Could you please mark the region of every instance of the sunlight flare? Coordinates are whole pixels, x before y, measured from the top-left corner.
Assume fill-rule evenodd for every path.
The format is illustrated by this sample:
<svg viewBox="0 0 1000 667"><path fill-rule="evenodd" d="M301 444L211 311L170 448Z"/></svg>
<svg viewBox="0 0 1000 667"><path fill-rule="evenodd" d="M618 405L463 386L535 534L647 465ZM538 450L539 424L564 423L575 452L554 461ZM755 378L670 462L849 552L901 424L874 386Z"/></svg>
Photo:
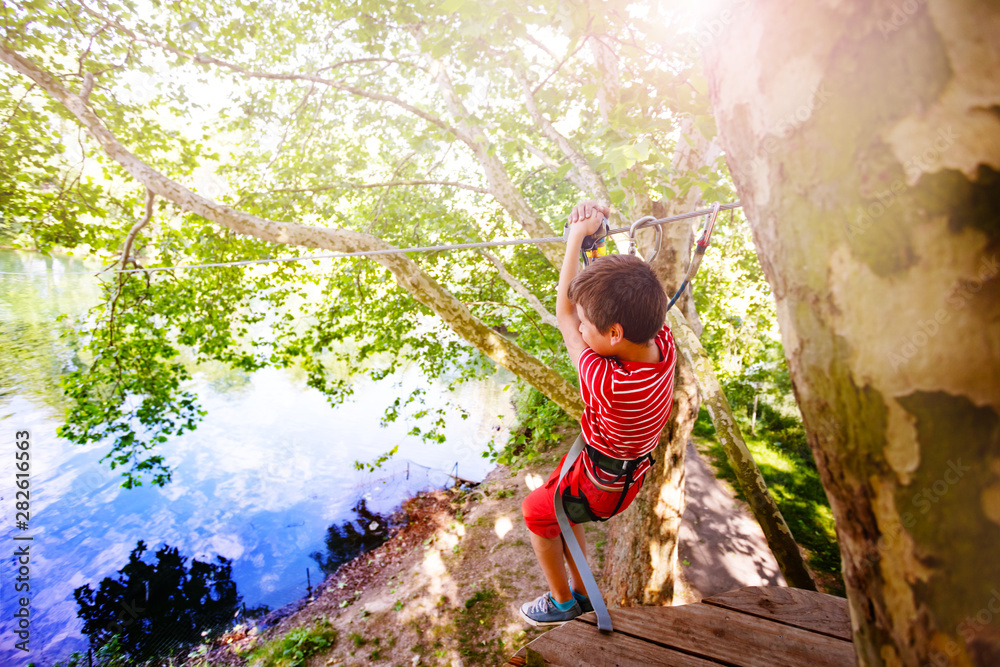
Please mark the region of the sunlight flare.
<svg viewBox="0 0 1000 667"><path fill-rule="evenodd" d="M506 516L501 516L495 521L494 531L501 540L513 529L513 524L510 518Z"/></svg>

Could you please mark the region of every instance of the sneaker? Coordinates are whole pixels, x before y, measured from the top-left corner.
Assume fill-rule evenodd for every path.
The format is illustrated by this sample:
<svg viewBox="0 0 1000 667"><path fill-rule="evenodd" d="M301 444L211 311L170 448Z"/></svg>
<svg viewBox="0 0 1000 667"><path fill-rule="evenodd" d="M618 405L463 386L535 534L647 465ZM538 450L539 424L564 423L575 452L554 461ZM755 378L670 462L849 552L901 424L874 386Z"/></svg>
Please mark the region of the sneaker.
<svg viewBox="0 0 1000 667"><path fill-rule="evenodd" d="M589 597L582 599L574 595L576 601L580 607L582 613L586 613L594 611L594 609Z"/></svg>
<svg viewBox="0 0 1000 667"><path fill-rule="evenodd" d="M520 609L520 614L527 623L539 627L561 625L577 617L582 613L579 603L574 600L573 606L568 611L561 611L555 605L547 591L533 601L523 604Z"/></svg>

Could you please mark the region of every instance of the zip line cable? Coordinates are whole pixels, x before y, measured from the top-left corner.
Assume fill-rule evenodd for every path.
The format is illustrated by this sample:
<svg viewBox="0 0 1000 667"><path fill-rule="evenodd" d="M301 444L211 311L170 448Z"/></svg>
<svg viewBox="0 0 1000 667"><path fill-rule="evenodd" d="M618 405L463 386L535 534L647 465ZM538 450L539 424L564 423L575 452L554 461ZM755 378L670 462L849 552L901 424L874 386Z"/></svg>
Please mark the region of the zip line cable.
<svg viewBox="0 0 1000 667"><path fill-rule="evenodd" d="M563 242L564 238L561 236L536 239L512 239L496 241L438 245L340 253L299 257L293 256L264 259L157 267L128 269L102 270L97 273L111 274L150 273L165 271L252 265L258 264L358 257L367 257L415 252L449 251L493 247ZM609 230L607 236L623 233L632 233L632 227L637 229L670 223L711 214L714 207L689 212L659 219L645 221L628 227L622 227ZM742 204L739 201L719 206L718 211L740 208ZM43 274L24 272L0 272L0 275L34 276ZM64 272L58 275L81 275L94 274L94 271Z"/></svg>

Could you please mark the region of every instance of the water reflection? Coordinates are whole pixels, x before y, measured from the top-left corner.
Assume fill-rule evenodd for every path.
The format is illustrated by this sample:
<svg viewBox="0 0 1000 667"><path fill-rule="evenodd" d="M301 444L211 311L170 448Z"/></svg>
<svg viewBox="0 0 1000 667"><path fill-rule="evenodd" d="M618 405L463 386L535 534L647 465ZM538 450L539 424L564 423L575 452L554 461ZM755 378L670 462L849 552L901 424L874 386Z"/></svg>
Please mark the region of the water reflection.
<svg viewBox="0 0 1000 667"><path fill-rule="evenodd" d="M46 260L27 253L0 251L0 271L36 271L35 278L0 276L0 422L4 429L0 457L13 461L13 431L30 429L32 446L31 484L33 551L31 654L17 652L11 620L0 616L0 661L1 665L50 664L87 647L73 594L76 588L113 576L127 563L139 539L155 550L167 543L188 557L213 563L218 555L231 561L231 575L248 608L263 604L276 609L306 594L308 568L317 568L310 554L324 551L331 525L357 520L352 510L364 498L366 513L390 514L406 496L428 486L444 484L457 462L460 477L481 480L490 466L480 455L503 414L509 421L511 412L502 387L507 378L463 385L450 397L471 414L469 420L448 419L446 443L432 446L406 434L412 425L401 421L379 429L379 419L388 402L419 387L427 388L428 410L445 404L445 388L425 383L415 372L400 372L381 382L356 381L354 399L336 410L291 372L270 369L248 376L219 367L192 367L192 387L207 415L196 431L172 439L157 448L175 473L167 488L121 489L119 474L100 462L108 444L72 445L54 434L65 405L57 389L58 377L73 362L75 351L60 334L69 323L55 321L59 313L81 313L100 296L93 275L65 275L86 268L73 259ZM370 474L354 470L354 460L369 461L399 444L399 452L385 467ZM0 489L5 512L14 494L13 476L5 466ZM11 581L12 563L9 554L1 562L3 581ZM14 529L4 526L0 539L10 545Z"/></svg>
<svg viewBox="0 0 1000 667"><path fill-rule="evenodd" d="M325 575L333 574L340 566L356 557L377 547L387 540L393 527L391 515L378 514L368 509L366 499L362 498L352 510L357 518L352 521L330 525L325 539L326 553L317 551L310 554Z"/></svg>
<svg viewBox="0 0 1000 667"><path fill-rule="evenodd" d="M91 646L115 653L113 657L136 663L158 656L183 654L186 648L200 641L204 632L213 633L228 628L239 607L241 600L232 577L231 561L221 557L214 562L205 562L194 559L187 565L188 559L175 548L165 544L157 550L154 560L142 558L148 547L140 540L130 554L128 563L119 570L117 578L105 577L95 591L89 583L74 590L79 617L83 622L83 633L89 637Z"/></svg>
<svg viewBox="0 0 1000 667"><path fill-rule="evenodd" d="M83 312L100 297L99 282L92 277L72 274L95 268L73 258L46 258L34 253L0 250L0 272L28 275L0 275L0 401L15 395L30 397L60 412L66 407L56 380L75 359L75 351L59 339L71 328L68 320L58 320L61 315L74 316Z"/></svg>

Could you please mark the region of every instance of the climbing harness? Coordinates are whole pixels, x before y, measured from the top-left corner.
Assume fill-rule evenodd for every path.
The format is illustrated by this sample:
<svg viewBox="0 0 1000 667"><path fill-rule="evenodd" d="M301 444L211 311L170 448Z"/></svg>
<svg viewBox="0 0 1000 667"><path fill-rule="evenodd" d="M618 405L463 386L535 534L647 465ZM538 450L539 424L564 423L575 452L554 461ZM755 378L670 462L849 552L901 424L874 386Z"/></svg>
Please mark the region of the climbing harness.
<svg viewBox="0 0 1000 667"><path fill-rule="evenodd" d="M604 471L617 476L612 483L617 483L624 475L625 483L612 516L618 513L633 482L633 473L644 460L655 462L650 454L631 460L616 459L605 455L586 443L581 433L564 459L553 497L555 515L564 541L577 568L595 611L599 632L613 633L613 625L604 600L569 522L580 524L589 521L606 521L610 517L599 517L592 511L583 494L574 495L570 487L560 490L564 478L585 449L594 465ZM629 254L636 255L637 233L646 226L654 226L656 237L654 253L645 261L651 262L658 254L662 232L659 225L702 215L708 215L704 229L698 239L682 284L668 304L667 311L672 307L697 272L705 252L709 246L719 210L738 208L739 203L723 205L717 202L708 209L657 220L650 215L636 220L627 230L629 234ZM626 229L610 230L606 217L601 228L594 234L585 238L581 253L585 266L597 255L587 255L598 247L598 240L603 244L607 236ZM567 226L563 236L569 235Z"/></svg>
<svg viewBox="0 0 1000 667"><path fill-rule="evenodd" d="M569 503L575 524L595 520L604 522L608 518L595 515L584 497L560 493L560 487L565 476L586 448L593 463L602 470L615 476L614 484L623 476L627 479L612 517L618 512L633 481L633 473L646 458L653 464L651 455L629 460L615 459L602 454L585 442L581 433L564 460L553 499L556 518L563 537L591 599L601 632L610 633L614 631L606 605L569 522L564 503ZM638 231L651 226L655 231L655 250L645 261L650 262L657 256L662 236L661 225L707 215L708 219L694 251L684 280L666 308L672 307L697 272L702 258L709 245L719 211L740 208L742 203L738 202L721 205L717 202L712 207L659 219L647 215L626 227L611 229L606 217L600 229L585 238L581 248L581 258L586 266L596 258L611 254L612 250L606 239L611 235L629 232L628 252L635 256ZM112 270L108 268L101 273L113 274L145 273L202 268L242 266L258 264L400 254L415 252L459 250L505 246L565 242L569 229L567 224L563 236L532 239L511 239L498 241L383 249L304 256L292 256L264 259L171 266ZM0 272L0 275L34 276L26 272ZM60 275L91 274L95 271L65 272Z"/></svg>
<svg viewBox="0 0 1000 667"><path fill-rule="evenodd" d="M615 459L602 454L585 442L581 433L564 459L553 500L555 513L563 538L577 567L596 613L599 631L607 633L614 632L606 605L569 522L564 504L568 503L574 524L589 521L606 521L609 517L600 517L594 514L583 496L559 492L563 479L585 449L596 467L615 476L614 484L625 476L625 483L612 517L618 512L633 481L633 474L643 460L654 461L651 455L629 460ZM642 228L653 227L655 231L655 250L645 261L650 262L657 256L662 236L661 225L707 215L708 219L694 250L687 273L680 287L668 304L669 311L697 272L702 258L709 245L719 211L740 208L742 204L738 201L722 205L717 202L712 207L659 219L647 215L626 227L611 229L608 220L604 218L600 229L585 238L581 248L581 258L586 266L596 258L611 254L612 250L606 239L611 235L629 232L628 254L636 255L637 235ZM385 249L304 256L291 256L265 259L158 267L111 270L107 269L101 273L114 274L145 273L202 268L242 266L256 264L401 254L416 252L455 250L560 242L567 239L569 228L567 224L563 236L532 239L514 239L495 241ZM34 276L26 272L0 272L0 275ZM65 272L60 275L91 274L95 271Z"/></svg>
<svg viewBox="0 0 1000 667"><path fill-rule="evenodd" d="M571 485L563 489L561 497L567 515L573 523L583 523L589 521L605 522L619 512L631 486L635 482L634 473L644 461L648 460L651 466L655 461L650 453L634 459L617 459L606 455L584 441L584 450L595 468L608 475L615 475L614 479L607 481L599 480L585 468L584 472L594 485L606 491L616 491L610 485L616 484L624 478L624 485L619 496L618 502L608 517L602 517L593 512L586 498L580 493L574 494Z"/></svg>
<svg viewBox="0 0 1000 667"><path fill-rule="evenodd" d="M641 462L648 459L651 464L655 462L650 454L631 460L616 459L602 454L585 442L582 433L574 443L563 462L553 498L556 518L564 540L576 565L596 614L599 632L613 633L612 622L602 595L569 522L580 524L589 521L605 521L618 513L634 480L633 475ZM610 483L616 483L622 477L626 478L618 503L609 517L600 517L593 512L583 495L574 495L570 486L560 491L563 479L585 449L596 467L618 476Z"/></svg>

